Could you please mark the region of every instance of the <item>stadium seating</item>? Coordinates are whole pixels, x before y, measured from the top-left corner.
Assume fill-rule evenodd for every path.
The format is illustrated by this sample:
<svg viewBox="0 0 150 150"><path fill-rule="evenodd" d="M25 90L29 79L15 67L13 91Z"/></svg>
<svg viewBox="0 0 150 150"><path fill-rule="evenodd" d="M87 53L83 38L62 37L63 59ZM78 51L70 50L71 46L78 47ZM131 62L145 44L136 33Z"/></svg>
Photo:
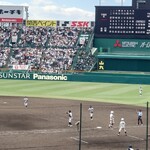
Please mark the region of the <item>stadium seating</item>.
<svg viewBox="0 0 150 150"><path fill-rule="evenodd" d="M81 28L73 27L75 28L67 27L30 27L26 26L18 27L14 26L12 27L1 27L0 32L1 36L0 43L1 48L0 49L0 68L7 67L12 68L12 65L29 65L30 67L29 71L39 71L43 73L55 73L70 72L71 70L84 71L88 71L92 67L95 62L94 58L91 54L89 44L89 37L93 34L93 30L90 28Z"/></svg>

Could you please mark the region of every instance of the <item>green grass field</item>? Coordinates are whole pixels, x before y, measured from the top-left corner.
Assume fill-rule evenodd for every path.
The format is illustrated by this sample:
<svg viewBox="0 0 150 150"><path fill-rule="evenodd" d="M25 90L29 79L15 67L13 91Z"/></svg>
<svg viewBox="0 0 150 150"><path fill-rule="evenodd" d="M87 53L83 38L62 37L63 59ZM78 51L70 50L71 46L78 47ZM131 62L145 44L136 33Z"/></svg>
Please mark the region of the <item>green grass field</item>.
<svg viewBox="0 0 150 150"><path fill-rule="evenodd" d="M46 81L39 81L11 80L5 80L1 79L0 82L0 95L3 96L22 96L35 97L56 98L68 99L83 100L93 101L106 102L107 102L136 105L145 105L147 101L150 101L150 86L148 85L142 85L143 91L143 95L139 97L139 85L137 84L122 84L104 83L82 82L76 82Z"/></svg>

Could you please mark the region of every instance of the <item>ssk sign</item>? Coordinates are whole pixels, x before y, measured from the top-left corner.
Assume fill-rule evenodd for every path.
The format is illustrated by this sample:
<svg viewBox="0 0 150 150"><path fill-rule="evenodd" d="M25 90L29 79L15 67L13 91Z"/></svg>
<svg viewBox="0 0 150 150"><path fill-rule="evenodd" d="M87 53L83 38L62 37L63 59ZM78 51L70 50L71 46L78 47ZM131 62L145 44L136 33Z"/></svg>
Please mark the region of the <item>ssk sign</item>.
<svg viewBox="0 0 150 150"><path fill-rule="evenodd" d="M90 27L90 22L88 21L72 21L71 23L71 27Z"/></svg>

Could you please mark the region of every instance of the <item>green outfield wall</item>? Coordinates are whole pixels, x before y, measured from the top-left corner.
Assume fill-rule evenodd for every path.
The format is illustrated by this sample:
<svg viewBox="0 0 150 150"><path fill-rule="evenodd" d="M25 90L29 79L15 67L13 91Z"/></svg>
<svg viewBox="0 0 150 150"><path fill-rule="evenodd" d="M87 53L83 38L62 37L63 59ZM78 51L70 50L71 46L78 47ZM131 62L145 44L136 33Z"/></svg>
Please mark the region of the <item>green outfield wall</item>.
<svg viewBox="0 0 150 150"><path fill-rule="evenodd" d="M111 39L99 38L95 38L94 41L94 48L95 46L98 50L97 55L97 70L114 71L127 71L146 72L150 72L150 41L145 39Z"/></svg>
<svg viewBox="0 0 150 150"><path fill-rule="evenodd" d="M114 83L123 83L140 84L150 84L150 75L146 74L130 74L112 73L89 73L71 74L48 74L30 73L20 73L16 72L12 73L6 72L0 72L0 79L5 79L22 80L33 80L50 81L68 81L85 82L97 82Z"/></svg>
<svg viewBox="0 0 150 150"><path fill-rule="evenodd" d="M106 38L108 39L104 38L95 38L94 41L94 47L98 48L99 53L100 52L112 53L116 53L120 54L119 53L123 54L127 55L125 54L131 55L129 54L136 55L150 55L150 42L149 40L141 39L118 39L114 38L112 39Z"/></svg>
<svg viewBox="0 0 150 150"><path fill-rule="evenodd" d="M133 56L117 55L98 55L97 58L98 56L98 61L97 65L98 63L97 69L100 70L115 71L113 70L118 71L129 71L146 72L150 72L150 56Z"/></svg>

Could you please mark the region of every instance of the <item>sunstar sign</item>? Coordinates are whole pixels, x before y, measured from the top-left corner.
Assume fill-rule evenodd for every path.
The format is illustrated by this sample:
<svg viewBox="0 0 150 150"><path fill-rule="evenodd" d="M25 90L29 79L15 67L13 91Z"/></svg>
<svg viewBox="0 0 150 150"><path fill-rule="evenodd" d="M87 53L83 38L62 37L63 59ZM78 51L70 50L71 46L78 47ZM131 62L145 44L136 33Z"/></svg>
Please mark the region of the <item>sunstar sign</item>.
<svg viewBox="0 0 150 150"><path fill-rule="evenodd" d="M25 73L10 73L6 72L8 73L4 72L0 72L0 79L31 79L31 74Z"/></svg>
<svg viewBox="0 0 150 150"><path fill-rule="evenodd" d="M116 40L114 44L114 47L117 48L117 47L120 48L138 48L136 47L143 48L150 48L150 42L148 41L126 41Z"/></svg>

